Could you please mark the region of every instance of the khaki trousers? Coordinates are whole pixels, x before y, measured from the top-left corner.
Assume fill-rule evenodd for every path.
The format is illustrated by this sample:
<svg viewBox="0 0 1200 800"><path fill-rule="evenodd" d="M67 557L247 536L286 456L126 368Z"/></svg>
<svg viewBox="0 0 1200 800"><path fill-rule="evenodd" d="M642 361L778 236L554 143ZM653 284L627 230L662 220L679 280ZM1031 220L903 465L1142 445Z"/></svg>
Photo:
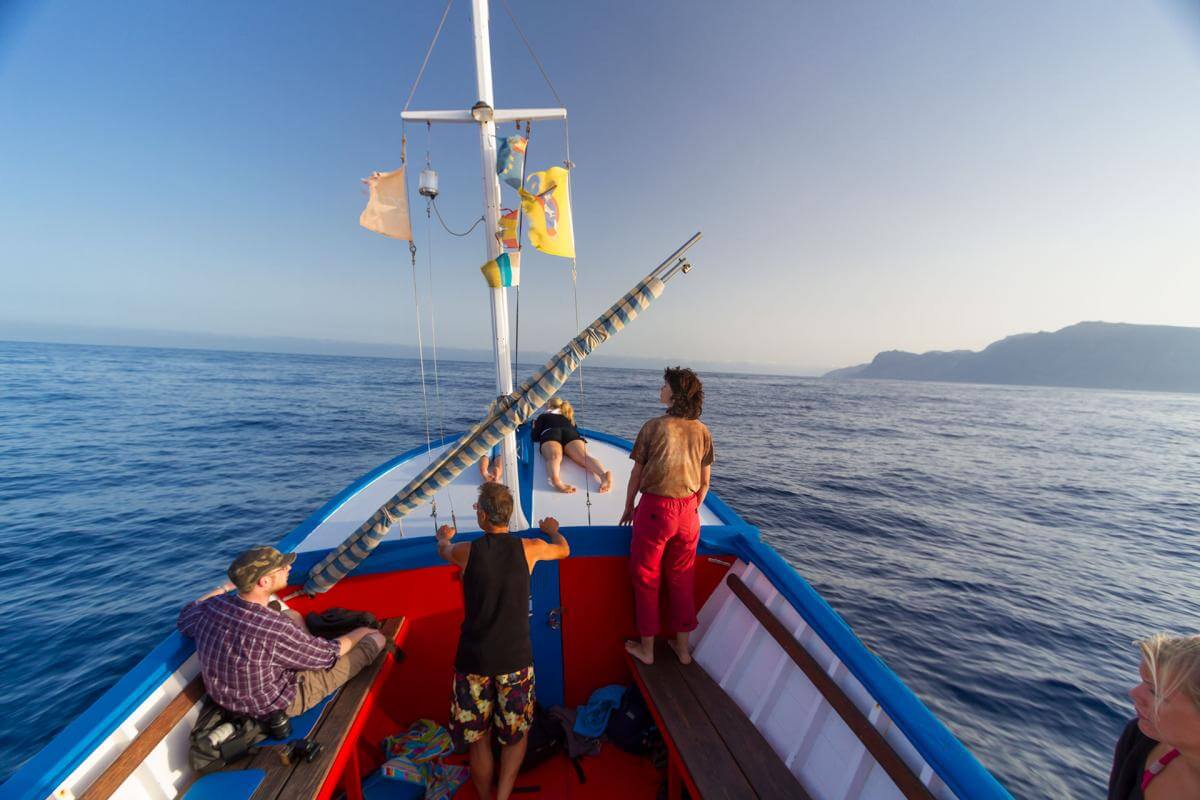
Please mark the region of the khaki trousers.
<svg viewBox="0 0 1200 800"><path fill-rule="evenodd" d="M315 706L327 696L347 682L378 657L381 651L377 644L370 639L364 637L348 652L339 658L330 669L301 671L297 673L297 688L295 696L286 709L288 717L294 717Z"/></svg>

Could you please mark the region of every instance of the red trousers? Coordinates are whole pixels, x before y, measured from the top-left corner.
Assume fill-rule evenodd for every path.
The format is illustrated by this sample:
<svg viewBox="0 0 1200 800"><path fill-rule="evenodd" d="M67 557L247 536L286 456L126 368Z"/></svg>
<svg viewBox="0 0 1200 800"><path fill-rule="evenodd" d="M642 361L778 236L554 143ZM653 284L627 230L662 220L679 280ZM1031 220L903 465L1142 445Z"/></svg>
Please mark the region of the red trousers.
<svg viewBox="0 0 1200 800"><path fill-rule="evenodd" d="M697 494L679 499L644 493L634 512L629 566L634 592L637 631L640 636L655 636L660 630L659 597L660 583L665 579L668 603L667 629L676 633L693 631L697 626L694 592L694 567L700 529Z"/></svg>

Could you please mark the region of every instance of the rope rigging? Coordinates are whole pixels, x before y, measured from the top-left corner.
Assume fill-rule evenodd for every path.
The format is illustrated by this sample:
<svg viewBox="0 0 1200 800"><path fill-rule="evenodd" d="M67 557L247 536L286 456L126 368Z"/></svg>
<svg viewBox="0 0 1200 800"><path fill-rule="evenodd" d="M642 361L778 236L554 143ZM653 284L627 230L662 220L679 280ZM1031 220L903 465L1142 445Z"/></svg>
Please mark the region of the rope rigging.
<svg viewBox="0 0 1200 800"><path fill-rule="evenodd" d="M427 456L432 459L432 448L429 410L426 384L425 365L421 317L421 309L417 279L417 249L415 243L410 240L409 246L411 261L412 288L416 322L420 377L425 425L425 435L427 446ZM433 514L436 528L437 524L436 509L436 495L432 502Z"/></svg>
<svg viewBox="0 0 1200 800"><path fill-rule="evenodd" d="M433 187L426 191L423 172L421 194L426 197L427 237L426 257L429 286L430 327L437 424L440 439L445 440L444 407L440 389L432 259L432 218L435 214L445 232L456 237L468 237L487 217L481 214L464 232L455 231L446 223L437 204L436 174L431 167L431 123L427 121L426 169L433 177ZM432 431L424 355L422 308L418 285L415 243L410 241L410 250L414 306L417 319L418 350L427 450L432 458ZM408 110L448 17L454 0L447 0L435 31L404 105L404 111ZM507 0L501 1L519 36L559 106L563 103L545 68L522 29ZM515 376L520 373L520 283L514 286L515 324L512 368ZM585 439L583 464L587 521L589 528L592 524L591 473L587 465L591 460ZM575 329L579 330L578 266L576 257L571 255L571 276ZM563 166L569 171L576 165L571 161L569 127L565 116L563 120L564 156ZM531 122L524 120L526 154L521 167L521 186L524 186L528 161L528 144L531 139ZM521 251L524 223L524 208L519 203L517 219L517 253ZM586 397L583 370L580 364L578 415L585 411ZM406 127L402 118L401 163L406 161ZM431 503L435 529L437 525L437 496ZM568 180L567 203L572 204L572 189ZM455 516L452 495L450 501L452 520ZM522 121L516 121L517 133L521 133ZM500 236L500 231L493 231L492 235Z"/></svg>
<svg viewBox="0 0 1200 800"><path fill-rule="evenodd" d="M507 0L501 1L518 34L542 76L559 107L565 107L546 70L520 25ZM579 328L579 311L577 277L577 258L571 256L571 276L574 305L575 330ZM570 157L570 143L568 118L563 117L564 145L564 166L569 172L575 166ZM584 473L585 492L588 526L592 526L592 500L590 494L590 472L585 464ZM580 401L579 407L582 413L586 400L583 367L581 363L578 371L579 379ZM574 209L571 184L568 180L568 204ZM528 120L526 126L527 149L530 136ZM518 305L517 318L519 338L519 289L517 299ZM518 244L522 232L518 227ZM585 441L585 463L588 457ZM524 185L524 167L522 173L522 185ZM528 148L526 154L526 164L528 160ZM523 215L518 217L520 225Z"/></svg>
<svg viewBox="0 0 1200 800"><path fill-rule="evenodd" d="M407 111L418 87L435 45L445 24L453 0L447 0L447 2L433 37L427 50L418 73L410 90L409 94L402 111Z"/></svg>

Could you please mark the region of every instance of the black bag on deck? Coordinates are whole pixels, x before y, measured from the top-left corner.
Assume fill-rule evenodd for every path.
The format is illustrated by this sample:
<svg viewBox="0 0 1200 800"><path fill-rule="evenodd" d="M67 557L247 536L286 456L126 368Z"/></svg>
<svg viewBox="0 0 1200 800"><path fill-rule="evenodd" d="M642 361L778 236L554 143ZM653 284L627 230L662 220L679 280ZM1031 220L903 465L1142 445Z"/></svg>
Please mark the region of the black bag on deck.
<svg viewBox="0 0 1200 800"><path fill-rule="evenodd" d="M256 744L267 737L261 723L255 719L235 714L219 706L210 699L206 699L196 724L190 734L189 765L196 773L203 774L218 770L242 757Z"/></svg>
<svg viewBox="0 0 1200 800"><path fill-rule="evenodd" d="M344 608L334 607L321 612L310 612L304 617L310 632L316 636L327 639L335 639L345 635L357 628L364 627L379 628L380 624L376 617L369 612L349 610Z"/></svg>
<svg viewBox="0 0 1200 800"><path fill-rule="evenodd" d="M535 703L533 720L530 728L526 735L528 742L526 752L519 771L523 772L532 769L548 760L565 749L566 737L561 722L547 714L541 703ZM498 762L500 750L499 742L493 735L492 742L493 752Z"/></svg>
<svg viewBox="0 0 1200 800"><path fill-rule="evenodd" d="M623 750L632 754L642 756L650 754L660 736L651 714L637 686L633 684L625 690L619 706L611 713L605 732L609 740Z"/></svg>

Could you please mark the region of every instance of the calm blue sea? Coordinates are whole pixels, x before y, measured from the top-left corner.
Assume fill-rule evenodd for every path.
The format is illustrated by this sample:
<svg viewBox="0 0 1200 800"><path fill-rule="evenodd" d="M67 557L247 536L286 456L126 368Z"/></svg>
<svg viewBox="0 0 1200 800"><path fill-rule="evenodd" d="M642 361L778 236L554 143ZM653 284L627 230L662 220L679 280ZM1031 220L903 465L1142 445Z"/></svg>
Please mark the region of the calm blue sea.
<svg viewBox="0 0 1200 800"><path fill-rule="evenodd" d="M1026 798L1102 797L1113 743L1130 709L1124 693L1137 669L1132 639L1156 630L1194 631L1200 628L1200 582L1195 564L1200 516L1200 395L892 382L848 382L738 375L707 375L705 416L717 443L714 489L773 543L1017 797ZM402 360L0 343L0 781L162 639L181 604L213 584L233 553L250 544L275 541L355 477L424 440L417 363ZM580 423L631 438L642 421L657 412L658 373L588 367ZM478 418L491 398L491 365L442 362L440 387L446 428L456 432Z"/></svg>

